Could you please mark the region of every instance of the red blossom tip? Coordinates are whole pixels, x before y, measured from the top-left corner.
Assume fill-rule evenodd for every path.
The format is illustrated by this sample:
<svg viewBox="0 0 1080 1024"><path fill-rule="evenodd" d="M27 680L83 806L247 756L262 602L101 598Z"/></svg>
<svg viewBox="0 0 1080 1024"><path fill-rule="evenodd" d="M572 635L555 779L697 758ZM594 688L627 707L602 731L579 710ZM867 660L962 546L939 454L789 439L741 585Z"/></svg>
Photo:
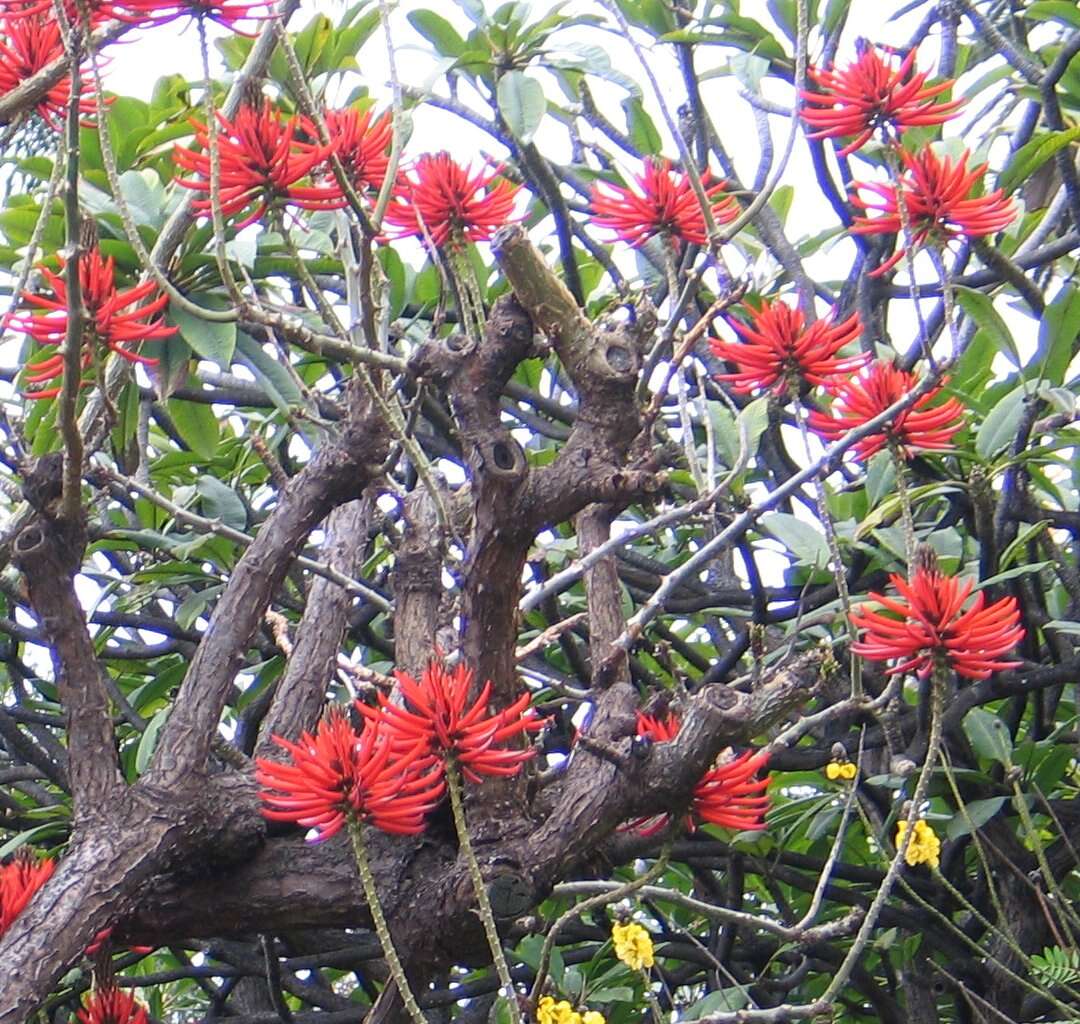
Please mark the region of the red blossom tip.
<svg viewBox="0 0 1080 1024"><path fill-rule="evenodd" d="M419 742L403 748L385 729L385 723L369 721L359 734L341 711L335 709L320 723L314 735L305 732L296 743L274 736L274 741L291 755L288 763L259 757L256 762L264 818L291 822L317 832L316 841L326 840L338 832L351 814L391 834L416 834L424 830L426 814L440 801L444 787L441 768Z"/></svg>
<svg viewBox="0 0 1080 1024"><path fill-rule="evenodd" d="M13 856L0 866L0 937L4 934L29 903L38 890L44 885L53 874L56 864L52 859L39 860L24 846Z"/></svg>
<svg viewBox="0 0 1080 1024"><path fill-rule="evenodd" d="M716 379L731 382L735 392L744 394L757 389L783 394L790 384L804 381L809 384L826 386L864 366L870 357L866 352L838 359L839 350L857 341L862 329L858 314L853 314L842 322L834 323L831 318L819 320L807 327L802 312L780 301L763 300L760 310L747 307L748 323L733 319L729 323L741 340L735 343L711 337L710 346L715 357L734 363L739 372L718 374Z"/></svg>
<svg viewBox="0 0 1080 1024"><path fill-rule="evenodd" d="M530 707L530 694L524 693L503 711L492 711L489 706L492 683L486 682L470 705L468 700L475 674L462 662L451 671L437 658L428 663L419 681L402 672L394 672L406 702L404 707L393 703L380 693L378 709L358 702L355 707L368 721L384 723L400 745L419 744L437 758L455 760L468 780L477 783L486 775L508 776L516 774L534 752L531 748L509 748L503 745L518 736L541 729L545 720Z"/></svg>
<svg viewBox="0 0 1080 1024"><path fill-rule="evenodd" d="M879 216L857 216L851 229L852 233L869 235L902 233L901 196L906 209L910 233L909 248L914 249L926 244L944 245L953 239L980 237L1003 230L1016 218L1016 207L999 189L981 197L972 193L986 168L986 163L968 171L967 165L970 155L966 149L955 163L947 157L940 159L930 147L915 153L900 151L906 170L898 185L857 182L852 187L873 193L878 201L862 199L857 193L852 196L852 202L868 211L877 211ZM902 248L869 275L880 276L896 265L906 251Z"/></svg>
<svg viewBox="0 0 1080 1024"><path fill-rule="evenodd" d="M642 174L633 178L636 188L627 188L600 181L593 187L591 197L592 225L612 231L615 238L637 248L656 235L667 235L686 243L702 245L707 241L705 218L687 173L672 170L671 161L646 158ZM739 206L734 197L726 193L724 181L714 182L708 170L700 176L716 224L729 223L738 216Z"/></svg>
<svg viewBox="0 0 1080 1024"><path fill-rule="evenodd" d="M106 985L92 990L86 998L83 1007L77 1011L76 1015L81 1024L149 1024L149 1016L145 1007L128 991L119 989L112 985Z"/></svg>
<svg viewBox="0 0 1080 1024"><path fill-rule="evenodd" d="M918 382L915 375L899 368L890 362L878 360L866 367L856 376L844 381L830 383L826 388L835 400L828 414L812 410L806 419L810 428L827 440L834 441L877 416L915 388ZM951 439L963 426L964 406L954 397L934 407L929 406L941 392L942 387L934 387L901 412L886 426L862 439L853 446L856 458L864 461L893 442L907 459L916 451L946 450L952 447Z"/></svg>
<svg viewBox="0 0 1080 1024"><path fill-rule="evenodd" d="M735 757L722 755L702 777L694 788L688 826L693 828L696 823L708 823L740 831L757 831L765 828L764 816L769 806L769 798L766 793L768 778L755 779L756 774L767 766L769 754L764 751L747 750ZM679 718L671 712L662 717L651 716L639 711L637 717L636 734L656 742L669 742L677 736L681 725ZM639 819L628 826L646 835L652 835L662 830L670 820L669 815L660 815L653 818Z"/></svg>
<svg viewBox="0 0 1080 1024"><path fill-rule="evenodd" d="M81 256L79 274L84 306L88 315L89 329L85 330L81 360L83 369L88 369L94 361L94 344L100 345L131 363L154 365L157 361L132 349L142 342L170 337L178 329L164 324L160 315L168 300L164 293L151 298L157 289L151 280L120 292L116 287L114 259L103 255L95 245ZM12 327L28 334L43 346L59 348L65 341L68 322L67 284L63 273L65 262L60 259L60 273L39 267L53 294L24 292L23 299L44 312L38 313L23 312L10 317ZM34 389L24 393L28 399L52 398L60 388L40 389L33 387L63 376L64 360L57 352L26 366L25 382Z"/></svg>
<svg viewBox="0 0 1080 1024"><path fill-rule="evenodd" d="M926 85L928 72L914 72L916 51L912 50L895 68L876 49L868 46L862 50L857 60L842 70L808 68L808 75L821 91L803 90L800 94L805 103L801 118L814 130L808 135L811 139L853 137L839 152L841 156L848 156L867 142L876 130L890 128L895 132L911 127L941 124L953 117L964 103L964 99L941 101L936 98L951 88L954 80L945 80L931 86Z"/></svg>
<svg viewBox="0 0 1080 1024"><path fill-rule="evenodd" d="M896 599L873 592L868 597L880 603L887 614L864 605L852 611L850 619L863 635L851 645L854 652L874 661L898 659L899 663L890 669L890 673L914 671L922 678L928 677L937 659L947 663L961 676L971 679L986 679L993 672L1017 666L1020 662L1001 659L1025 636L1015 599L1009 596L987 606L984 593L979 592L965 611L963 605L972 592L975 583L944 575L936 569L918 568L910 582L899 575L893 574L889 580L901 597Z"/></svg>
<svg viewBox="0 0 1080 1024"><path fill-rule="evenodd" d="M516 219L515 202L521 186L499 177L500 168L484 167L476 171L462 167L446 152L422 155L409 170L400 175L395 185L385 215L388 238L420 237L436 248L465 239L476 241L488 241L497 229Z"/></svg>

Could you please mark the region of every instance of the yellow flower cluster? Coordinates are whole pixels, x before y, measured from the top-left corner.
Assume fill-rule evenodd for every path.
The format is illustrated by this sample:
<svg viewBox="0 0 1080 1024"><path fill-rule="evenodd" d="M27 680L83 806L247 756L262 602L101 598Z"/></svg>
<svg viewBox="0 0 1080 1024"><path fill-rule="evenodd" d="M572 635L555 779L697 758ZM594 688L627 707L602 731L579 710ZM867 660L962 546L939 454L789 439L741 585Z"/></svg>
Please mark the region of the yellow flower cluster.
<svg viewBox="0 0 1080 1024"><path fill-rule="evenodd" d="M613 926L612 933L615 955L625 964L635 970L652 967L654 963L654 954L652 941L650 935L641 925L632 922L625 924L617 923Z"/></svg>
<svg viewBox="0 0 1080 1024"><path fill-rule="evenodd" d="M833 781L840 779L850 781L856 777L857 771L856 765L851 762L838 762L834 761L829 763L825 766L825 773L828 780Z"/></svg>
<svg viewBox="0 0 1080 1024"><path fill-rule="evenodd" d="M934 869L940 866L940 858L941 842L932 828L926 821L920 819L915 822L911 841L906 851L905 858L907 864L913 867L923 863ZM907 820L902 820L897 823L896 844L898 848L901 843L907 829Z"/></svg>
<svg viewBox="0 0 1080 1024"><path fill-rule="evenodd" d="M583 1014L576 1011L567 1000L556 1001L552 996L544 996L539 1001L536 1014L537 1024L606 1024L605 1016L597 1011L587 1011Z"/></svg>

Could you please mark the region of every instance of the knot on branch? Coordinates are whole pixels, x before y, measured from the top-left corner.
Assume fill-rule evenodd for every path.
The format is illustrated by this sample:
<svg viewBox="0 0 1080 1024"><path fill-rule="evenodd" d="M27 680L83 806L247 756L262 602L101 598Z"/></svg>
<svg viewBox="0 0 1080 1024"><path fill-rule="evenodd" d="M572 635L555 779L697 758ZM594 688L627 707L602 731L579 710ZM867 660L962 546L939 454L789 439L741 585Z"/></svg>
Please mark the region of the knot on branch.
<svg viewBox="0 0 1080 1024"><path fill-rule="evenodd" d="M72 578L79 570L87 541L85 521L81 518L75 522L48 518L43 513L38 519L27 526L16 536L12 548L12 561L26 576L41 579L56 579L62 577Z"/></svg>
<svg viewBox="0 0 1080 1024"><path fill-rule="evenodd" d="M516 440L508 433L480 440L476 443L472 455L475 471L489 480L506 485L514 485L523 480L528 468L525 453Z"/></svg>

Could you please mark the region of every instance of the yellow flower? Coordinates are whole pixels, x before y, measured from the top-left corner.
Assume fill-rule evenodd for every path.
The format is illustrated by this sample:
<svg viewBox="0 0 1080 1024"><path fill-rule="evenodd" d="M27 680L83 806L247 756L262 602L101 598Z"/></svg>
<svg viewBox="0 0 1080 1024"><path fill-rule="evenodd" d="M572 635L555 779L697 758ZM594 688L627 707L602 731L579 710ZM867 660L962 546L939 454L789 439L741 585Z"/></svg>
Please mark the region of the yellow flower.
<svg viewBox="0 0 1080 1024"><path fill-rule="evenodd" d="M568 1001L564 1000L557 1001L551 996L544 996L539 1001L536 1014L537 1024L583 1024L582 1015L576 1012Z"/></svg>
<svg viewBox="0 0 1080 1024"><path fill-rule="evenodd" d="M595 1010L591 1010L584 1013L582 1017L582 1024L606 1024L606 1020L603 1014Z"/></svg>
<svg viewBox="0 0 1080 1024"><path fill-rule="evenodd" d="M613 926L612 933L615 953L618 959L633 969L651 968L654 963L654 955L652 941L649 934L641 925L634 923L623 924L617 923Z"/></svg>
<svg viewBox="0 0 1080 1024"><path fill-rule="evenodd" d="M825 773L828 780L833 781L840 779L849 781L854 779L857 773L857 769L855 764L851 762L838 762L834 761L829 763L825 767Z"/></svg>
<svg viewBox="0 0 1080 1024"><path fill-rule="evenodd" d="M912 837L905 854L906 863L913 867L923 863L933 868L939 867L940 859L941 842L932 828L926 821L920 819L915 822ZM897 821L896 846L900 847L907 828L907 820Z"/></svg>

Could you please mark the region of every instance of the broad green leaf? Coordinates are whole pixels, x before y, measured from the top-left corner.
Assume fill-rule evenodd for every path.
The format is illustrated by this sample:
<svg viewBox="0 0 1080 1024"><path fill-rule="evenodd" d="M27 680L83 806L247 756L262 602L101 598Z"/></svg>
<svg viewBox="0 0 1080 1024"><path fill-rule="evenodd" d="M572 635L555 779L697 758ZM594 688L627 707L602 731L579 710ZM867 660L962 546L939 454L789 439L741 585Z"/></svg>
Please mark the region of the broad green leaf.
<svg viewBox="0 0 1080 1024"><path fill-rule="evenodd" d="M197 482L196 489L202 500L203 512L208 519L217 520L234 529L243 531L247 525L247 512L244 504L233 489L215 477L208 475L201 475Z"/></svg>
<svg viewBox="0 0 1080 1024"><path fill-rule="evenodd" d="M429 9L421 9L410 12L407 17L413 28L432 44L440 55L457 59L467 50L465 41L449 22L440 15Z"/></svg>
<svg viewBox="0 0 1080 1024"><path fill-rule="evenodd" d="M979 828L997 814L1008 798L1004 796L995 797L971 801L965 805L966 814L958 812L950 819L946 828L946 836L950 839L955 839L968 835L975 829Z"/></svg>
<svg viewBox="0 0 1080 1024"><path fill-rule="evenodd" d="M1028 5L1023 11L1023 16L1028 19L1037 20L1053 20L1080 28L1080 7L1072 0L1038 0Z"/></svg>
<svg viewBox="0 0 1080 1024"><path fill-rule="evenodd" d="M998 716L984 708L976 707L968 712L963 721L963 729L976 752L980 757L999 763L1008 768L1011 764L1013 744L1008 729Z"/></svg>
<svg viewBox="0 0 1080 1024"><path fill-rule="evenodd" d="M1069 365L1074 355L1077 339L1080 334L1080 287L1066 283L1058 292L1054 299L1046 308L1040 321L1036 362L1033 368L1047 381L1055 385L1062 385Z"/></svg>
<svg viewBox="0 0 1080 1024"><path fill-rule="evenodd" d="M502 76L498 83L497 94L498 107L512 134L524 144L531 141L543 118L546 108L546 102L542 87L539 82L519 71L510 71Z"/></svg>
<svg viewBox="0 0 1080 1024"><path fill-rule="evenodd" d="M955 286L954 290L959 303L980 329L986 331L996 349L1007 357L1017 369L1022 368L1022 361L1010 331L1001 316L996 310L990 297L980 291L962 286Z"/></svg>
<svg viewBox="0 0 1080 1024"><path fill-rule="evenodd" d="M626 116L628 133L635 147L644 154L659 154L662 148L663 141L651 118L645 110L641 100L634 96L629 96L622 101L622 106Z"/></svg>
<svg viewBox="0 0 1080 1024"><path fill-rule="evenodd" d="M136 775L142 775L149 765L156 747L160 733L171 711L171 705L159 710L153 717L140 737L135 759L135 767Z"/></svg>
<svg viewBox="0 0 1080 1024"><path fill-rule="evenodd" d="M1064 131L1038 133L1015 153L998 179L997 186L1007 193L1014 191L1049 159L1062 149L1080 137L1080 124ZM1071 4L1066 5L1077 11L1075 5Z"/></svg>
<svg viewBox="0 0 1080 1024"><path fill-rule="evenodd" d="M302 395L296 382L287 369L265 351L257 341L244 332L238 332L236 359L250 370L273 404L285 415L289 415L291 405L302 401Z"/></svg>
<svg viewBox="0 0 1080 1024"><path fill-rule="evenodd" d="M826 539L816 526L788 513L773 513L762 518L761 526L783 545L792 554L801 562L815 566L823 567L828 565L829 553Z"/></svg>
<svg viewBox="0 0 1080 1024"><path fill-rule="evenodd" d="M210 459L215 456L220 436L220 429L217 416L209 404L170 398L167 402L167 410L180 436L191 449L203 458Z"/></svg>
<svg viewBox="0 0 1080 1024"><path fill-rule="evenodd" d="M679 1013L679 1021L695 1021L703 1017L722 1012L733 1012L744 1009L747 1005L747 994L744 988L729 987L709 993Z"/></svg>
<svg viewBox="0 0 1080 1024"><path fill-rule="evenodd" d="M1023 389L1018 387L1007 394L991 409L978 429L975 443L976 451L981 458L988 459L1007 446L1014 440L1022 414L1025 395Z"/></svg>
<svg viewBox="0 0 1080 1024"><path fill-rule="evenodd" d="M237 336L237 326L235 322L221 322L206 320L170 301L166 316L167 322L178 327L182 337L196 354L217 364L226 371L231 364ZM205 295L187 296L194 304L209 309L222 308L222 301Z"/></svg>

